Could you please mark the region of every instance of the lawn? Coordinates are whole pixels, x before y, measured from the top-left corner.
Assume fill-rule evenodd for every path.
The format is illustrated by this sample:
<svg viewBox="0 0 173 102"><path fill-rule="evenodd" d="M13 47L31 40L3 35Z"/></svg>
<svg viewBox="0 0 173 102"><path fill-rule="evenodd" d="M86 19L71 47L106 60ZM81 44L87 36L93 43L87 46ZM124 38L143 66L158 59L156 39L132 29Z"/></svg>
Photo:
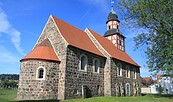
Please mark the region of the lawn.
<svg viewBox="0 0 173 102"><path fill-rule="evenodd" d="M0 102L8 102L16 100L17 92L16 90L6 90L0 89Z"/></svg>
<svg viewBox="0 0 173 102"><path fill-rule="evenodd" d="M77 99L69 100L61 101L53 100L55 101L51 100L48 101L44 100L46 101L41 100L38 102L173 102L173 95L153 95L149 94L147 95L136 97L96 97L85 99ZM15 90L6 90L0 89L0 102L9 102L11 101L16 102L20 102L16 100L17 91ZM20 101L23 102L34 102L32 101Z"/></svg>

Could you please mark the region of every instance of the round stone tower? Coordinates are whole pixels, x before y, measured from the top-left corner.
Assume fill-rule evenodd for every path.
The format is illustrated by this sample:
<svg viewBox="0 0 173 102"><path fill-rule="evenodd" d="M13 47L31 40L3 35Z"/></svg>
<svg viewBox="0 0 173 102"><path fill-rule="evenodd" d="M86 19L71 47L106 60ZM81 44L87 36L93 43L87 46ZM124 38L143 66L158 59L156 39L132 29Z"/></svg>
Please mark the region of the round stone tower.
<svg viewBox="0 0 173 102"><path fill-rule="evenodd" d="M22 59L20 60L21 64L20 74L18 91L17 96L18 99L21 100L32 100L51 99L57 99L58 97L58 89L59 65L60 61L56 55L52 46L49 40L50 39L46 39L32 50L29 54Z"/></svg>

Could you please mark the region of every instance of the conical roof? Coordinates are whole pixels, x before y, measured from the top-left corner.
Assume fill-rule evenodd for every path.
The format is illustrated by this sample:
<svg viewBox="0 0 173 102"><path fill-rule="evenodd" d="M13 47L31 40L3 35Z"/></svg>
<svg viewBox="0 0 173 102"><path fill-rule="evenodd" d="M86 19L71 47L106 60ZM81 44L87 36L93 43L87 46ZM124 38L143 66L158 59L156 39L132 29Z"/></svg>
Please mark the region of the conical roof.
<svg viewBox="0 0 173 102"><path fill-rule="evenodd" d="M27 55L22 59L19 61L32 60L43 60L52 61L59 62L60 61L58 57L57 57L51 44L49 40L50 39L46 39L43 41L37 46Z"/></svg>

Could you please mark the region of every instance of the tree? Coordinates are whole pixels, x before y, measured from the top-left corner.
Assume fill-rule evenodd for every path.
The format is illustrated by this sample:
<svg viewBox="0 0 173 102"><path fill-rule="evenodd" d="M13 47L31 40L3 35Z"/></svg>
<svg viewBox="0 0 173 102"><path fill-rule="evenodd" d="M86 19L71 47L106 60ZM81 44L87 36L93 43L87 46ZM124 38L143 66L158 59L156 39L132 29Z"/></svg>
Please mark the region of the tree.
<svg viewBox="0 0 173 102"><path fill-rule="evenodd" d="M123 17L125 21L127 21L130 26L134 28L143 29L143 31L135 37L134 38L135 44L136 42L135 48L137 49L142 46L146 45L146 49L145 52L147 56L147 63L148 67L153 74L155 74L161 71L166 73L167 74L173 74L173 0L120 0L119 2L119 6L125 15Z"/></svg>
<svg viewBox="0 0 173 102"><path fill-rule="evenodd" d="M159 94L163 93L164 89L160 84L158 85L156 85L156 91L160 93Z"/></svg>
<svg viewBox="0 0 173 102"><path fill-rule="evenodd" d="M3 80L0 84L0 87L3 88L17 88L18 86L17 85L18 83L14 81L10 81L6 80L4 82Z"/></svg>

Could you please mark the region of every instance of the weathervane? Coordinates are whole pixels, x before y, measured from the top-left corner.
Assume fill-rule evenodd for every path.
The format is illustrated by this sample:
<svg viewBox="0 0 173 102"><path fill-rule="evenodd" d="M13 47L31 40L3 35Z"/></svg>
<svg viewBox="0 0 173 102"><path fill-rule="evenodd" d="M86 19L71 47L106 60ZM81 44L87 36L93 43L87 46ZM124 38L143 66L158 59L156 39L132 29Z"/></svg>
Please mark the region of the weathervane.
<svg viewBox="0 0 173 102"><path fill-rule="evenodd" d="M113 8L114 2L115 1L111 0L111 8L113 12Z"/></svg>

